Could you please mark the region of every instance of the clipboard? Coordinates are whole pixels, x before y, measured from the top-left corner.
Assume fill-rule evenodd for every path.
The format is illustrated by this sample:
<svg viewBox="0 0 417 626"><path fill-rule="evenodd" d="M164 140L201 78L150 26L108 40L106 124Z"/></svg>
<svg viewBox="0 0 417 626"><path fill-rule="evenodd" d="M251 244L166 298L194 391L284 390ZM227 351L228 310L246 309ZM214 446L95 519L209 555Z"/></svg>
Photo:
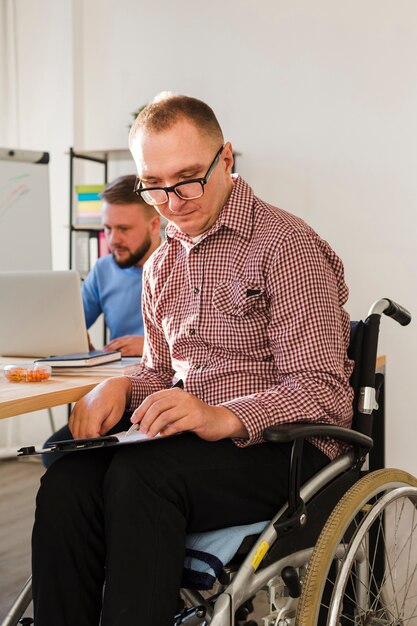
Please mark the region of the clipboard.
<svg viewBox="0 0 417 626"><path fill-rule="evenodd" d="M51 442L46 448L38 449L34 446L28 446L20 448L17 452L17 456L28 456L53 453L58 452L67 452L84 450L102 448L112 446L146 442L150 442L161 438L160 432L154 437L149 437L145 434L141 433L138 430L131 433L124 431L110 435L94 438L74 439ZM183 389L184 385L182 380L178 379L170 388L178 388ZM179 432L171 435L175 437L183 433Z"/></svg>
<svg viewBox="0 0 417 626"><path fill-rule="evenodd" d="M111 446L149 442L160 438L160 433L151 438L137 431L127 436L125 430L115 434L94 438L72 439L52 442L45 448L39 449L34 446L28 446L20 448L17 452L17 456L28 456L61 452L67 452L84 450L102 448Z"/></svg>

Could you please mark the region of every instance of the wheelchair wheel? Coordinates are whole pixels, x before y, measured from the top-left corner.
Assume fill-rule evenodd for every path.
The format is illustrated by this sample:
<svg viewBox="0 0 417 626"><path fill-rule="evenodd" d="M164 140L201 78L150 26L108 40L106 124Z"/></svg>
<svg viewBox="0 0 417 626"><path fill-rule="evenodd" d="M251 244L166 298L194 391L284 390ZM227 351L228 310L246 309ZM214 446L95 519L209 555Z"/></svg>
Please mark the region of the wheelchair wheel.
<svg viewBox="0 0 417 626"><path fill-rule="evenodd" d="M402 470L385 469L371 473L360 480L346 493L336 506L324 527L309 562L297 610L296 626L410 626L417 623L417 479Z"/></svg>

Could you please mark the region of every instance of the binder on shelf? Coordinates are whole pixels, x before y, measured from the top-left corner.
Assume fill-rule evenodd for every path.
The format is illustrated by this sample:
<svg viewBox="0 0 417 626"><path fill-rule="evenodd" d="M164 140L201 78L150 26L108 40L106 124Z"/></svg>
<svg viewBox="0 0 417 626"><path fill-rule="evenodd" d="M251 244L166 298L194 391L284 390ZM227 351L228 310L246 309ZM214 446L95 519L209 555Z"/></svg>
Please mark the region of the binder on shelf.
<svg viewBox="0 0 417 626"><path fill-rule="evenodd" d="M79 272L81 279L84 279L88 273L90 268L89 261L90 254L89 241L89 232L79 232L74 240L74 268Z"/></svg>
<svg viewBox="0 0 417 626"><path fill-rule="evenodd" d="M106 237L104 231L99 231L98 236L98 256L101 257L107 255L110 251L108 246Z"/></svg>
<svg viewBox="0 0 417 626"><path fill-rule="evenodd" d="M89 264L90 270L94 265L99 255L99 244L98 237L94 234L90 233L89 242Z"/></svg>
<svg viewBox="0 0 417 626"><path fill-rule="evenodd" d="M104 184L99 185L78 185L75 187L77 199L76 202L75 223L80 225L85 224L101 224L101 212L102 202L99 195L105 188Z"/></svg>

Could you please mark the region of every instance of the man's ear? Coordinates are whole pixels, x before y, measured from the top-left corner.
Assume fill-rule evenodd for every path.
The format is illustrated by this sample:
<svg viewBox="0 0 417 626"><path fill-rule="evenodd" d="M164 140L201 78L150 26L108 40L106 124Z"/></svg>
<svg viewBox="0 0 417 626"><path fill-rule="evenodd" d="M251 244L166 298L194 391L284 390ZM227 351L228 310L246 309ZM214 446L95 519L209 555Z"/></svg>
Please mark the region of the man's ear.
<svg viewBox="0 0 417 626"><path fill-rule="evenodd" d="M153 215L149 221L150 227L152 232L155 233L159 233L159 232L161 228L161 220L159 215Z"/></svg>
<svg viewBox="0 0 417 626"><path fill-rule="evenodd" d="M232 172L233 164L234 164L233 151L231 142L226 142L223 149L221 157L225 165L226 169L230 173Z"/></svg>

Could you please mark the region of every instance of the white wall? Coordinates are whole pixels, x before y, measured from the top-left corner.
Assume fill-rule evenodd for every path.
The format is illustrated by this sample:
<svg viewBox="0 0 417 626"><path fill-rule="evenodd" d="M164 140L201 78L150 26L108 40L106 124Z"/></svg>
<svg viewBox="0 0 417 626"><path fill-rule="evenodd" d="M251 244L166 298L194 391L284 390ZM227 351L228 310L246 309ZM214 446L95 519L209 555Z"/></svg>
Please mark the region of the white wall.
<svg viewBox="0 0 417 626"><path fill-rule="evenodd" d="M29 6L29 15L19 15L28 28L27 38L34 37L33 22L37 8L43 14L47 5L48 19L40 24L39 49L50 39L53 52L45 67L37 51L23 62L26 80L34 73L39 79L30 83L23 109L30 121L41 120L33 135L25 124L22 139L33 139L42 133L42 150L55 145L59 136L63 152L73 141L78 148L125 147L132 111L152 98L159 90L170 89L202 98L214 107L227 136L241 153L236 167L260 196L307 219L343 258L352 295L347 306L353 317L363 316L371 302L385 295L399 301L417 315L416 265L417 202L416 198L417 136L417 3L413 0L351 0L348 4L331 0L262 0L214 0L210 3L192 0L142 2L137 0L60 0L56 5L50 0L17 0L17 6ZM388 462L417 473L417 458L414 452L413 374L417 351L415 324L403 329L385 318L382 328L381 351L387 354L387 416ZM69 126L64 130L54 115L47 115L56 97L55 81L62 71L65 79L58 82L69 97L61 106ZM51 201L56 217L68 200L62 185ZM52 178L55 185L66 176L66 164L58 160ZM70 6L74 9L74 48L69 44ZM58 243L62 234L57 216L54 232ZM50 122L44 127L45 114Z"/></svg>

